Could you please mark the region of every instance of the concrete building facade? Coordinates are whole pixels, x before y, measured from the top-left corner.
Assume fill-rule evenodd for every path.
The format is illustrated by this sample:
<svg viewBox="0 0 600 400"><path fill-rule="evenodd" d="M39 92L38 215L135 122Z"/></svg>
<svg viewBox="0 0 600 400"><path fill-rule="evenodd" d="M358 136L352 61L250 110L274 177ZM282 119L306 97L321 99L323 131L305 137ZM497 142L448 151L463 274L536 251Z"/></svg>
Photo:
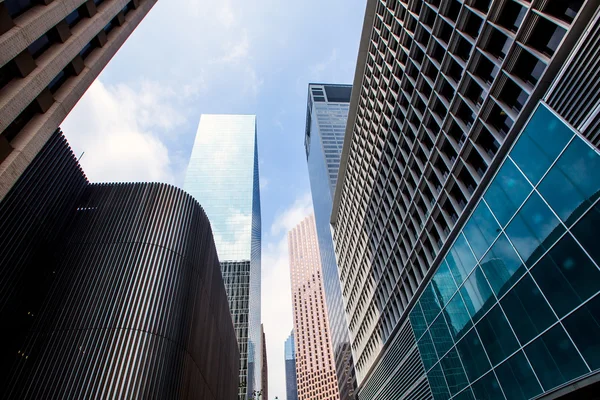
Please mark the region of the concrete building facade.
<svg viewBox="0 0 600 400"><path fill-rule="evenodd" d="M0 3L0 200L4 197L49 138L56 130L95 79L156 2L156 0L121 0L27 1L7 0Z"/></svg>
<svg viewBox="0 0 600 400"><path fill-rule="evenodd" d="M320 258L314 216L307 217L288 233L288 246L290 266L295 348L297 388L299 400L305 400L318 398L339 399L339 392L327 316L327 307L325 302Z"/></svg>
<svg viewBox="0 0 600 400"><path fill-rule="evenodd" d="M598 2L588 1L407 1L368 1L332 215L334 242L356 368L360 399L394 398L427 399L531 398L580 388L595 381L597 366L588 349L597 346L596 338L578 336L570 327L578 317L589 331L596 331L597 321L583 316L595 307L596 287L585 288L583 295L567 269L574 268L593 282L598 264L586 241L597 235L590 225L595 216L598 126L597 74L582 71L597 71ZM556 284L575 288L563 298L569 306L557 306L549 276L556 276ZM560 203L547 188L572 191L572 204ZM549 358L562 359L560 368L545 362ZM538 316L527 310L532 303L540 307Z"/></svg>
<svg viewBox="0 0 600 400"><path fill-rule="evenodd" d="M305 136L305 147L319 247L330 331L336 364L336 372L341 399L348 400L355 398L356 381L347 323L345 316L339 277L335 256L330 224L333 196L335 191L352 87L348 85L316 84L310 83L308 90L308 99Z"/></svg>
<svg viewBox="0 0 600 400"><path fill-rule="evenodd" d="M147 183L123 184L89 184L63 136L57 131L49 140L0 204L0 241L3 251L0 257L0 314L4 328L0 362L0 397L10 399L70 398L118 398L237 399L239 352L209 221L201 207L190 195L170 185Z"/></svg>

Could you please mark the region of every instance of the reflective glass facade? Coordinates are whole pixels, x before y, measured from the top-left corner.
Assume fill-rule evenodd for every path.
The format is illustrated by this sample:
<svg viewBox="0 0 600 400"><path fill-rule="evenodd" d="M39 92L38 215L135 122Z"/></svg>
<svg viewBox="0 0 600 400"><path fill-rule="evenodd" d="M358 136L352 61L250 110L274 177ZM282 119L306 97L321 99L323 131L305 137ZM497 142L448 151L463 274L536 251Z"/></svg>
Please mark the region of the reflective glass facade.
<svg viewBox="0 0 600 400"><path fill-rule="evenodd" d="M309 84L307 118L305 145L318 240L323 276L329 323L336 364L336 369L341 399L353 399L356 386L356 381L347 323L343 308L343 303L330 226L330 219L341 154L350 99L351 85L333 85Z"/></svg>
<svg viewBox="0 0 600 400"><path fill-rule="evenodd" d="M205 115L201 117L185 180L184 189L202 205L210 221L228 295L230 308L240 348L240 399L247 399L247 393L261 389L260 334L260 254L261 232L258 159L256 136L256 117L252 115Z"/></svg>
<svg viewBox="0 0 600 400"><path fill-rule="evenodd" d="M410 313L410 321L435 399L528 399L600 369L600 256L597 241L600 231L600 153L542 103L532 116L432 278Z"/></svg>

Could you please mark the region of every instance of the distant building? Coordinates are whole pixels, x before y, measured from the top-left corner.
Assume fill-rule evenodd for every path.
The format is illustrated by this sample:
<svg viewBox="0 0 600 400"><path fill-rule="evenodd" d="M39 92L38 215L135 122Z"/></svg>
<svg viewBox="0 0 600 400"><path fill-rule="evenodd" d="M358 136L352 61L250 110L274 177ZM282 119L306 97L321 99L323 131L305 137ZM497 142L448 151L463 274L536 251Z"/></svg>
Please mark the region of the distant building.
<svg viewBox="0 0 600 400"><path fill-rule="evenodd" d="M201 207L190 195L171 185L148 183L89 184L62 134L55 132L0 203L0 277L0 317L5 327L0 355L0 397L9 399L78 398L132 398L237 399L239 353L209 221Z"/></svg>
<svg viewBox="0 0 600 400"><path fill-rule="evenodd" d="M600 352L600 256L598 242L600 235L600 48L600 2L593 0L561 1L466 0L385 1L367 0L367 4L332 215L333 236L361 400L390 399L478 399L593 398L599 392Z"/></svg>
<svg viewBox="0 0 600 400"><path fill-rule="evenodd" d="M240 350L240 385L239 400L247 400L253 392L261 390L261 301L261 222L256 117L252 115L214 115L202 114L200 120L183 188L201 203L210 221L218 254Z"/></svg>
<svg viewBox="0 0 600 400"><path fill-rule="evenodd" d="M305 138L305 146L311 190L323 277L324 289L328 312L328 317L335 360L336 371L341 400L353 400L356 388L356 380L347 323L343 306L343 301L331 232L330 220L342 149L352 86L348 85L318 84L310 83L308 89L308 99Z"/></svg>
<svg viewBox="0 0 600 400"><path fill-rule="evenodd" d="M321 264L314 219L312 215L307 217L288 233L288 246L290 265L293 315L295 340L297 385L299 399L311 399L320 397L332 400L339 399L339 394L332 347L330 339L327 315L327 308L324 297L323 282L321 272Z"/></svg>
<svg viewBox="0 0 600 400"><path fill-rule="evenodd" d="M263 324L261 324L261 332L262 340L261 344L262 348L262 360L261 365L262 363L261 379L262 395L261 400L269 400L268 393L268 369L266 341Z"/></svg>
<svg viewBox="0 0 600 400"><path fill-rule="evenodd" d="M286 386L286 394L287 400L298 400L298 395L296 375L296 359L295 355L294 334L293 329L289 336L285 342L285 364Z"/></svg>
<svg viewBox="0 0 600 400"><path fill-rule="evenodd" d="M6 0L0 3L0 200L3 198L106 65L153 6L157 0L122 0L34 1Z"/></svg>

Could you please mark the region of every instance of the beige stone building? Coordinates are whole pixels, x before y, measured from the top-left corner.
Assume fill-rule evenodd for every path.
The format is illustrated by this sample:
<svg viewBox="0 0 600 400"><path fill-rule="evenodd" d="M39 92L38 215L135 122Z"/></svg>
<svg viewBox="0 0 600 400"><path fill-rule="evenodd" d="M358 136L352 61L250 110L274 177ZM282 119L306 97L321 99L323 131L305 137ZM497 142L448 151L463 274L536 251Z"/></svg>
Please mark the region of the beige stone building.
<svg viewBox="0 0 600 400"><path fill-rule="evenodd" d="M69 113L98 75L153 6L157 0L45 0L27 1L7 0L0 3L0 201L4 197L24 170Z"/></svg>
<svg viewBox="0 0 600 400"><path fill-rule="evenodd" d="M314 216L310 215L288 233L288 247L289 251L294 327L296 334L296 367L298 394L298 400L321 399L339 399L339 394L325 302L320 258Z"/></svg>

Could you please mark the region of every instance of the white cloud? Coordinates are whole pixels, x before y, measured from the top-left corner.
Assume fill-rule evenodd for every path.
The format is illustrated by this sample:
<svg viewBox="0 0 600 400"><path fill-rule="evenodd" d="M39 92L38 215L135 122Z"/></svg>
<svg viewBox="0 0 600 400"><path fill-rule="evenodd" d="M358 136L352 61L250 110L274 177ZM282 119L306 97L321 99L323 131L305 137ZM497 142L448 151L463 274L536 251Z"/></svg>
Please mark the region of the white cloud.
<svg viewBox="0 0 600 400"><path fill-rule="evenodd" d="M233 9L232 4L228 1L222 1L220 7L217 12L217 18L220 23L224 26L228 28L232 27L236 21L236 16Z"/></svg>
<svg viewBox="0 0 600 400"><path fill-rule="evenodd" d="M335 64L338 59L338 51L335 47L331 52L328 58L324 61L311 66L309 68L311 74L311 78L315 80L315 81L319 81L323 75L325 71L329 70Z"/></svg>
<svg viewBox="0 0 600 400"><path fill-rule="evenodd" d="M295 200L292 206L276 216L270 231L271 235L274 236L278 235L282 232L287 232L297 225L302 219L313 212L312 199L310 193L306 193Z"/></svg>
<svg viewBox="0 0 600 400"><path fill-rule="evenodd" d="M262 263L262 315L268 351L269 383L270 392L282 399L285 399L285 380L284 343L293 328L291 297L291 289L287 240L287 232L305 217L313 212L309 194L298 197L293 205L280 214L271 227L271 232L277 232L272 236L272 241L263 244Z"/></svg>
<svg viewBox="0 0 600 400"><path fill-rule="evenodd" d="M247 32L245 32L239 37L235 37L230 41L226 42L223 48L226 52L225 57L224 55L218 62L227 63L239 63L243 61L249 57L250 41Z"/></svg>
<svg viewBox="0 0 600 400"><path fill-rule="evenodd" d="M260 179L260 189L261 193L267 189L270 183L270 180L267 178L263 176L261 176Z"/></svg>
<svg viewBox="0 0 600 400"><path fill-rule="evenodd" d="M173 183L174 177L170 156L167 148L157 133L159 131L169 131L185 122L185 118L169 101L176 94L169 88L154 82L142 82L137 90L125 84L107 86L97 79L66 119L62 127L76 155L86 152L81 162L84 170L91 181L159 181Z"/></svg>

